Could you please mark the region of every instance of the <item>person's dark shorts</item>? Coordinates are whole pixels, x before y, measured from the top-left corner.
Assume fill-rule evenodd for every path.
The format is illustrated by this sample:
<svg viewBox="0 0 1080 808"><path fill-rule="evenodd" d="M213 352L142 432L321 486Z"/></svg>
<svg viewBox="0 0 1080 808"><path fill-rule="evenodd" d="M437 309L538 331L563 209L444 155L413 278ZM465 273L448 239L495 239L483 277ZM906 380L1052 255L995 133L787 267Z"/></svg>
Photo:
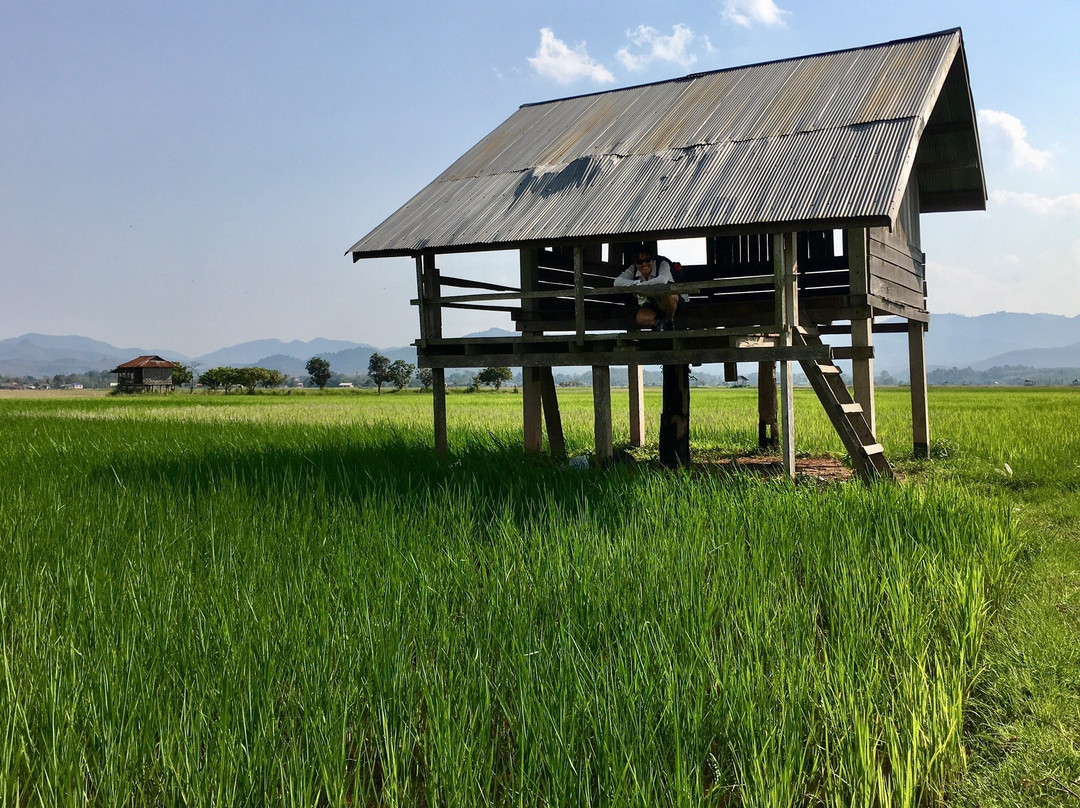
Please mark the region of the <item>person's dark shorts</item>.
<svg viewBox="0 0 1080 808"><path fill-rule="evenodd" d="M639 306L639 311L643 309L650 310L655 314L658 321L666 320L666 315L658 305L650 300Z"/></svg>

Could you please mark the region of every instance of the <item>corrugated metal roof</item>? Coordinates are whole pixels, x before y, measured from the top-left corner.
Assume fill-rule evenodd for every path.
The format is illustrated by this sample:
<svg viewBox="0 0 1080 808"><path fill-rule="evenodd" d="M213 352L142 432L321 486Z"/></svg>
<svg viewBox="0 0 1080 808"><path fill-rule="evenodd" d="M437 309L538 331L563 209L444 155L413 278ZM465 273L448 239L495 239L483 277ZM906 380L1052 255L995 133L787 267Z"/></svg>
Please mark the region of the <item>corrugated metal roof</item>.
<svg viewBox="0 0 1080 808"><path fill-rule="evenodd" d="M911 172L917 169L923 210L982 209L986 196L961 34L959 29L912 39L689 76L675 80L523 106L351 249L355 258L449 250L507 248L527 243L628 238L648 234L666 237L753 228L773 231L788 225L888 224L894 221Z"/></svg>
<svg viewBox="0 0 1080 808"><path fill-rule="evenodd" d="M125 363L119 365L110 372L116 372L122 370L141 368L175 368L175 363L165 360L159 356L153 355L144 355Z"/></svg>

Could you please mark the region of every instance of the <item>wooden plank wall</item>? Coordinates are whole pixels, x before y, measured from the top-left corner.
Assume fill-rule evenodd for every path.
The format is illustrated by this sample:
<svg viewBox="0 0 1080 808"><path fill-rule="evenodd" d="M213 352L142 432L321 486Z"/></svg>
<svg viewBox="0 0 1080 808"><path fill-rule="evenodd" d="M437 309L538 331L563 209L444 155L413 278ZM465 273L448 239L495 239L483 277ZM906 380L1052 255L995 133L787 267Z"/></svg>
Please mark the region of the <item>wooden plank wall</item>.
<svg viewBox="0 0 1080 808"><path fill-rule="evenodd" d="M869 237L870 253L870 294L886 301L925 311L925 258L919 249L909 244L901 234L889 232L887 228L871 228Z"/></svg>

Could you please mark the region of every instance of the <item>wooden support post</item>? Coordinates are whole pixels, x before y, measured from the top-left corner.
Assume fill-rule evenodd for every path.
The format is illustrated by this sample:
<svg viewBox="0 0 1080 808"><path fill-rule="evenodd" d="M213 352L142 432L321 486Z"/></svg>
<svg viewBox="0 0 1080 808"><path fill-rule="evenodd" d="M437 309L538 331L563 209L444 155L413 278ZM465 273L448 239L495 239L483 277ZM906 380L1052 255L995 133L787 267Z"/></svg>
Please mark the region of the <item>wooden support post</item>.
<svg viewBox="0 0 1080 808"><path fill-rule="evenodd" d="M663 401L659 435L659 458L662 465L669 468L688 466L690 462L689 437L690 404L689 365L663 365Z"/></svg>
<svg viewBox="0 0 1080 808"><path fill-rule="evenodd" d="M444 368L432 368L432 375L434 436L435 449L438 457L445 460L448 455L445 372Z"/></svg>
<svg viewBox="0 0 1080 808"><path fill-rule="evenodd" d="M643 367L639 365L628 365L629 408L630 445L637 447L643 446L645 442L646 432L644 413Z"/></svg>
<svg viewBox="0 0 1080 808"><path fill-rule="evenodd" d="M430 340L438 340L442 338L442 328L441 305L436 302L440 295L440 281L434 253L424 253L416 259L418 294L420 310L421 346L426 346ZM444 368L432 368L433 380L433 418L435 450L438 457L445 460L448 456L448 447L445 372Z"/></svg>
<svg viewBox="0 0 1080 808"><path fill-rule="evenodd" d="M781 342L785 346L793 345L793 329L798 326L798 302L796 236L793 232L773 235L773 254L777 325ZM782 436L782 451L785 474L793 478L795 473L794 405L793 400L793 363L785 360L779 363L780 387L780 421Z"/></svg>
<svg viewBox="0 0 1080 808"><path fill-rule="evenodd" d="M849 271L852 298L865 300L869 292L870 281L868 231L863 228L852 228L848 232ZM855 402L862 406L864 417L872 433L876 433L876 417L874 387L874 363L872 358L852 359L852 382ZM873 348L873 310L868 310L868 317L851 319L851 345L856 348Z"/></svg>
<svg viewBox="0 0 1080 808"><path fill-rule="evenodd" d="M592 366L592 372L594 411L595 457L597 464L602 466L610 463L613 457L613 439L610 385L610 368L606 366Z"/></svg>
<svg viewBox="0 0 1080 808"><path fill-rule="evenodd" d="M543 448L543 435L541 417L542 408L541 389L542 382L541 375L542 368L536 367L525 367L522 374L523 378L522 392L524 447L526 452L541 452Z"/></svg>
<svg viewBox="0 0 1080 808"><path fill-rule="evenodd" d="M423 340L442 339L442 320L441 305L437 301L441 294L441 286L438 270L436 266L434 253L424 253L418 261L418 267L422 259L422 288L420 296L421 304L421 328Z"/></svg>
<svg viewBox="0 0 1080 808"><path fill-rule="evenodd" d="M913 448L915 457L925 459L929 457L928 403L925 346L925 324L909 319L908 327L909 367L912 416Z"/></svg>
<svg viewBox="0 0 1080 808"><path fill-rule="evenodd" d="M759 417L758 432L758 449L774 451L780 447L778 417L778 391L776 377L777 368L775 362L758 362L758 413Z"/></svg>
<svg viewBox="0 0 1080 808"><path fill-rule="evenodd" d="M522 371L523 441L526 452L543 452L543 430L541 418L542 408L542 367L524 367ZM522 248L519 253L519 287L523 293L534 292L538 290L538 268L539 260L538 251L534 248ZM538 300L533 299L522 299L521 304L524 319L523 334L539 333L532 324L531 315L536 313Z"/></svg>
<svg viewBox="0 0 1080 808"><path fill-rule="evenodd" d="M561 459L566 457L565 442L555 384L551 367L538 368L540 379L540 390L543 412L547 431L550 450L552 457Z"/></svg>
<svg viewBox="0 0 1080 808"><path fill-rule="evenodd" d="M426 291L424 259L422 255L418 255L415 260L417 293L418 315L420 330L419 347L426 346L429 328L428 321L428 309L430 304L426 298Z"/></svg>

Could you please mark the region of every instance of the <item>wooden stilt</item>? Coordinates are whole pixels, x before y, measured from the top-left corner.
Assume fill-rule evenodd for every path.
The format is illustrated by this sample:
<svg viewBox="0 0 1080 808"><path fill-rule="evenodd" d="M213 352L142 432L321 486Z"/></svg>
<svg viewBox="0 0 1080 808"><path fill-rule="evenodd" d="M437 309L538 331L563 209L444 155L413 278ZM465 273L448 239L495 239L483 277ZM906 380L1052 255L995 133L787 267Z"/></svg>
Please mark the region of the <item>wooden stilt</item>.
<svg viewBox="0 0 1080 808"><path fill-rule="evenodd" d="M689 437L690 404L689 365L663 365L663 402L659 434L659 458L662 465L669 468L688 466L690 462Z"/></svg>
<svg viewBox="0 0 1080 808"><path fill-rule="evenodd" d="M441 459L447 459L448 453L445 371L443 368L432 368L432 375L434 432L434 439L436 454Z"/></svg>
<svg viewBox="0 0 1080 808"><path fill-rule="evenodd" d="M631 446L639 447L644 445L646 436L644 412L643 369L640 365L629 365L628 370L630 441Z"/></svg>
<svg viewBox="0 0 1080 808"><path fill-rule="evenodd" d="M613 436L611 410L610 379L610 368L606 366L593 366L592 371L594 412L595 459L599 465L606 465L610 463L613 457Z"/></svg>
<svg viewBox="0 0 1080 808"><path fill-rule="evenodd" d="M849 272L852 298L865 298L869 293L870 274L868 234L865 228L853 228L848 231ZM854 400L862 406L864 417L871 431L876 433L876 414L874 388L874 363L872 357L852 359L852 383L854 390ZM851 343L854 348L873 348L872 330L873 324L872 312L868 312L868 317L851 319Z"/></svg>
<svg viewBox="0 0 1080 808"><path fill-rule="evenodd" d="M527 452L541 452L543 448L543 436L541 416L542 407L541 400L541 367L524 367L522 375L523 379L522 392L524 447Z"/></svg>
<svg viewBox="0 0 1080 808"><path fill-rule="evenodd" d="M798 302L796 236L793 232L773 235L773 254L776 309L776 320L782 344L788 346L793 344L794 330L798 325ZM794 410L793 395L793 365L789 360L779 361L780 391L780 422L782 437L782 452L785 474L793 479L796 473L795 462Z"/></svg>
<svg viewBox="0 0 1080 808"><path fill-rule="evenodd" d="M908 327L909 367L912 415L913 449L916 458L929 458L928 402L925 347L925 324L909 319Z"/></svg>
<svg viewBox="0 0 1080 808"><path fill-rule="evenodd" d="M550 450L552 457L561 459L566 457L565 442L555 384L551 367L538 368L540 372L540 394Z"/></svg>
<svg viewBox="0 0 1080 808"><path fill-rule="evenodd" d="M416 259L421 338L420 345L427 345L428 341L441 338L442 334L441 307L437 301L440 295L440 280L434 253L424 253ZM444 368L432 368L433 380L433 417L435 450L438 457L445 460L448 456L448 447L445 372Z"/></svg>
<svg viewBox="0 0 1080 808"><path fill-rule="evenodd" d="M758 413L759 417L758 432L758 445L760 450L775 450L779 448L778 402L778 392L776 376L777 369L775 362L759 362L758 367Z"/></svg>

